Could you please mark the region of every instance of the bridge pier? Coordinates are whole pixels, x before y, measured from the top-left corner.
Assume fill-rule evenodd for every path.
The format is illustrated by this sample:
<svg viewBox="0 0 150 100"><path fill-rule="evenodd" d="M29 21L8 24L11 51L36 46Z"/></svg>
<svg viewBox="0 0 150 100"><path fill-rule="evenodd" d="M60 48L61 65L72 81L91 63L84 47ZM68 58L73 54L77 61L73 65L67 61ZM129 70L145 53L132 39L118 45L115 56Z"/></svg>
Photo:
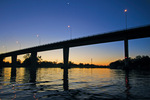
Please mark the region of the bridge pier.
<svg viewBox="0 0 150 100"><path fill-rule="evenodd" d="M31 66L29 67L30 77L30 82L34 82L32 83L36 82L36 77L37 63L37 52L31 52Z"/></svg>
<svg viewBox="0 0 150 100"><path fill-rule="evenodd" d="M16 77L16 73L17 61L17 55L12 55L11 61L12 60L11 73L11 78L12 78Z"/></svg>
<svg viewBox="0 0 150 100"><path fill-rule="evenodd" d="M17 55L12 55L12 59L11 57L12 63L12 67L16 67L17 65Z"/></svg>
<svg viewBox="0 0 150 100"><path fill-rule="evenodd" d="M4 63L3 62L4 58L2 56L0 59L0 67L3 67Z"/></svg>
<svg viewBox="0 0 150 100"><path fill-rule="evenodd" d="M64 63L64 67L68 67L69 54L69 47L64 47L63 50L63 57Z"/></svg>
<svg viewBox="0 0 150 100"><path fill-rule="evenodd" d="M128 69L129 65L129 60L128 62L129 58L128 47L128 40L127 37L124 41L124 45L125 57L125 68L123 69Z"/></svg>
<svg viewBox="0 0 150 100"><path fill-rule="evenodd" d="M63 50L63 55L64 63L63 70L64 68L63 81L63 87L65 91L68 90L69 86L68 85L68 67L69 53L69 47L64 47Z"/></svg>
<svg viewBox="0 0 150 100"><path fill-rule="evenodd" d="M31 58L32 64L31 65L32 67L36 67L37 65L37 52L32 52L31 54Z"/></svg>

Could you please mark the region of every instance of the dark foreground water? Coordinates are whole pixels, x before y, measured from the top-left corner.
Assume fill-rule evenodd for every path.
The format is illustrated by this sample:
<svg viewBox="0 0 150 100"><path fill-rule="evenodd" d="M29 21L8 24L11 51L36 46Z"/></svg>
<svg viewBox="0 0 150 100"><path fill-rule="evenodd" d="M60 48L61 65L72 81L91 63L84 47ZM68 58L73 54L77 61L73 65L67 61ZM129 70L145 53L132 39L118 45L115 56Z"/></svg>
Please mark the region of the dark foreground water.
<svg viewBox="0 0 150 100"><path fill-rule="evenodd" d="M35 73L26 68L16 68L15 72L10 68L12 67L8 67L0 69L0 100L54 100L112 100L110 99L119 100L150 100L150 72L146 71L134 71L126 72L122 70L114 69L96 68L90 69L92 68L73 68L68 70L68 84L64 83L63 73L63 69L59 68L38 68L35 72ZM65 91L64 91L64 87L68 87L70 89ZM69 86L64 86L67 85Z"/></svg>

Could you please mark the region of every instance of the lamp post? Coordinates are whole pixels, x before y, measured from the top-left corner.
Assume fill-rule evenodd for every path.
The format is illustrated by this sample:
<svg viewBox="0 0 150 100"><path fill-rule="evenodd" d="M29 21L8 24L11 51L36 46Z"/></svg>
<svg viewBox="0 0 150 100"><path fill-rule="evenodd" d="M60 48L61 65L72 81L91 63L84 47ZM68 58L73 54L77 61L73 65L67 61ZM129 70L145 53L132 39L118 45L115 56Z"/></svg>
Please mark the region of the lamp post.
<svg viewBox="0 0 150 100"><path fill-rule="evenodd" d="M128 38L127 35L126 36L124 40L124 50L125 50L125 68L128 69L129 66L129 64L128 64L129 61L128 61L128 58L129 58L129 52L128 52ZM125 24L126 24L126 32L127 32L127 9L124 10L125 13ZM127 33L126 33L127 34Z"/></svg>
<svg viewBox="0 0 150 100"><path fill-rule="evenodd" d="M127 9L124 10L125 14L125 19L126 31L127 29Z"/></svg>
<svg viewBox="0 0 150 100"><path fill-rule="evenodd" d="M70 34L70 39L72 39L72 29L70 25L68 25L69 30Z"/></svg>
<svg viewBox="0 0 150 100"><path fill-rule="evenodd" d="M19 45L19 49L21 49L21 43L18 41L15 42Z"/></svg>
<svg viewBox="0 0 150 100"><path fill-rule="evenodd" d="M7 52L7 46L2 45L4 46L2 47L6 50L4 51Z"/></svg>
<svg viewBox="0 0 150 100"><path fill-rule="evenodd" d="M39 46L41 44L41 40L38 34L37 33L37 37L39 40Z"/></svg>

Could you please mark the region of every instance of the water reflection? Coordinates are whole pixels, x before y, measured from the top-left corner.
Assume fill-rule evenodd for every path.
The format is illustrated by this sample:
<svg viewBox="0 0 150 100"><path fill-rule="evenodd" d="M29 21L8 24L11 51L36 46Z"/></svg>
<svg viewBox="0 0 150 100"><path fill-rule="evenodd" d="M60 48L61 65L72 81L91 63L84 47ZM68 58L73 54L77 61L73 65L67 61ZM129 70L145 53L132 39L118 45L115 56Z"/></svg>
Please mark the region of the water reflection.
<svg viewBox="0 0 150 100"><path fill-rule="evenodd" d="M51 85L55 87L57 89L58 89L57 87L61 87L62 84L64 90L68 90L68 69L54 68L26 68L22 67L20 68L16 68L6 67L1 70L1 77L3 78L2 82L3 80L3 85L9 85L11 83L15 82L19 84L28 83L28 82L33 84L32 85L42 86L43 85ZM58 85L59 83L59 86Z"/></svg>
<svg viewBox="0 0 150 100"><path fill-rule="evenodd" d="M63 87L64 91L68 90L69 89L68 80L68 68L65 67L64 69L63 78Z"/></svg>
<svg viewBox="0 0 150 100"><path fill-rule="evenodd" d="M5 98L10 99L14 99L20 97L24 97L23 99L30 96L29 100L30 99L47 98L56 95L61 97L64 96L64 93L70 93L69 96L74 94L76 99L80 98L80 100L83 96L88 97L92 97L96 96L96 98L102 98L102 96L107 97L107 96L111 98L112 97L117 96L117 98L130 99L134 98L139 97L138 95L140 94L150 99L150 95L148 95L149 91L150 91L149 87L150 87L149 83L150 81L150 74L140 74L136 72L130 71L117 70L97 68L73 68L69 69L53 68L41 68L33 69L21 67L22 68L16 68L15 70L10 67L5 67L7 68L2 68L1 73L2 73L0 77L0 99L4 99ZM16 69L16 74L12 74L14 70L15 71ZM70 91L65 91L68 90Z"/></svg>
<svg viewBox="0 0 150 100"><path fill-rule="evenodd" d="M38 68L37 73L37 77L36 81L39 82L35 85L38 87L43 88L45 89L40 91L51 90L63 90L63 79L62 81L63 77L63 69L59 68Z"/></svg>
<svg viewBox="0 0 150 100"><path fill-rule="evenodd" d="M126 91L125 89L126 95L126 99L128 100L130 96L130 92L129 91L131 87L130 88L129 79L129 70L125 70L125 81Z"/></svg>
<svg viewBox="0 0 150 100"><path fill-rule="evenodd" d="M110 69L106 68L102 69L104 68L73 68L69 69L69 88L72 89L81 88L92 89L89 87L93 87L91 86L95 85L100 88L102 87L100 86L104 86L109 84L108 82L108 78L109 80L111 76L110 71Z"/></svg>
<svg viewBox="0 0 150 100"><path fill-rule="evenodd" d="M13 68L7 67L9 68L3 68L1 71L1 77L3 77L3 85L7 85L11 82L22 83L32 83L32 85L38 86L42 86L46 85L50 87L53 86L53 89L51 87L49 90L57 89L63 88L63 90L68 90L69 88L69 82L68 80L70 80L71 89L79 88L81 87L93 85L93 82L100 85L105 83L106 85L109 84L107 81L111 76L111 74L110 69L87 68L77 68L69 69L69 79L68 78L68 70L67 68L63 69L59 68L36 68L36 69L20 67L22 68ZM129 79L129 71L125 71L125 84L126 90L125 90L128 96L130 94L129 91L131 87L130 88ZM86 83L84 84L75 84L79 82L82 83ZM121 72L117 73L120 74ZM63 81L60 80L62 79ZM48 90L48 88L46 89Z"/></svg>
<svg viewBox="0 0 150 100"><path fill-rule="evenodd" d="M34 83L36 82L36 74L37 68L28 68L29 72L30 78L29 82Z"/></svg>
<svg viewBox="0 0 150 100"><path fill-rule="evenodd" d="M0 67L0 77L2 77L2 70L3 70L1 66Z"/></svg>
<svg viewBox="0 0 150 100"><path fill-rule="evenodd" d="M2 74L2 84L5 85L9 85L10 84L11 76L11 68L10 67L6 68L8 67L4 68L3 67Z"/></svg>
<svg viewBox="0 0 150 100"><path fill-rule="evenodd" d="M22 67L18 68L16 68L16 83L19 83L20 84L28 82L27 79L29 78L28 74L29 75L27 71L26 72L26 68Z"/></svg>
<svg viewBox="0 0 150 100"><path fill-rule="evenodd" d="M11 69L11 82L15 82L16 76L16 67L12 66Z"/></svg>

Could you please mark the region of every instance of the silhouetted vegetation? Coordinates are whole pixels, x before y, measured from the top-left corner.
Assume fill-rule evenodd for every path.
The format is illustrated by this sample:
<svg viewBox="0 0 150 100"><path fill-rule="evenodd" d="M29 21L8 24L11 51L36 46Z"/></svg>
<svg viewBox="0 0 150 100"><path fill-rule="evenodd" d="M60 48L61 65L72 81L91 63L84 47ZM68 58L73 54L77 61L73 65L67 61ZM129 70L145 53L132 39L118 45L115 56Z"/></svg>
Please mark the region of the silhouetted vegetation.
<svg viewBox="0 0 150 100"><path fill-rule="evenodd" d="M41 56L38 56L36 60L37 62L36 68L37 67L61 67L62 68L63 67L63 63L58 63L54 61L55 62L47 61L42 61L42 60ZM71 68L110 68L107 66L100 65L102 66L91 64L84 64L82 63L76 64L73 62L69 61L68 65L70 69ZM23 67L30 67L32 65L32 61L31 54L27 54L22 57L25 59L22 63L20 59L17 59L17 67L20 67L18 66ZM3 66L7 67L8 65L8 67L12 65L11 63L7 62L3 62Z"/></svg>
<svg viewBox="0 0 150 100"><path fill-rule="evenodd" d="M36 60L37 60L37 64L36 67L61 67L62 68L63 67L63 63L58 63L54 61L55 62L47 61L42 61L42 60L41 56L38 56ZM91 64L84 64L82 63L76 64L73 62L69 61L68 65L70 69L71 68L110 68L107 66L100 65L102 66ZM32 61L31 54L27 54L22 57L25 59L21 64L21 60L19 59L17 59L17 67L21 66L20 67L26 66L24 67L30 67L32 65ZM11 66L12 64L8 62L2 62L5 64L2 64L6 67L7 66Z"/></svg>
<svg viewBox="0 0 150 100"><path fill-rule="evenodd" d="M5 60L5 57L2 62L1 60L0 63L0 67L6 66L10 66L11 64L7 61L8 62L3 61Z"/></svg>
<svg viewBox="0 0 150 100"><path fill-rule="evenodd" d="M108 66L102 66L91 64L87 64L79 63L81 64L76 64L70 61L69 62L68 64L69 68L108 68ZM42 61L39 65L39 67L63 67L63 63L58 63L54 61L55 62L52 62L48 61L50 62L46 61Z"/></svg>
<svg viewBox="0 0 150 100"><path fill-rule="evenodd" d="M69 61L68 66L71 68L104 68L119 69L123 69L123 68L125 65L125 60L123 59L124 60L119 60L112 62L111 62L109 66L101 65L87 64L89 63L85 64L82 63L76 64L73 62ZM137 56L134 58L129 58L129 69L133 69L146 70L150 70L150 57L148 56ZM55 62L47 61L42 61L42 60L41 56L38 56L37 59L37 65L35 66L40 67L63 67L63 63L58 63L54 61ZM21 66L30 67L32 63L32 59L30 54L27 54L22 57L25 59L22 63L20 59L17 59L17 67ZM9 62L1 62L1 65L4 66L10 66L13 65Z"/></svg>
<svg viewBox="0 0 150 100"><path fill-rule="evenodd" d="M146 70L150 70L150 57L148 56L137 56L134 58L129 58L129 69L135 69ZM118 60L114 62L110 63L110 68L115 69L122 69L124 66L124 61L125 63L124 59L122 60Z"/></svg>
<svg viewBox="0 0 150 100"><path fill-rule="evenodd" d="M32 61L31 54L27 54L22 57L25 59L22 64L22 65L28 67L26 66L31 66L32 65ZM36 59L36 60L38 63L36 64L40 64L42 60L41 57L42 56L38 56Z"/></svg>
<svg viewBox="0 0 150 100"><path fill-rule="evenodd" d="M54 61L55 62L47 61L42 61L42 60L41 56L38 56L37 59L37 63L38 61L37 66L38 67L63 67L63 63L58 63ZM83 68L108 68L108 66L100 66L92 64L87 64L79 63L81 64L76 64L70 61L69 62L68 64L70 68L74 68L76 67L80 68L78 67ZM30 54L26 54L26 56L25 54L23 58L25 59L22 64L22 65L28 67L26 66L30 66L32 62L31 57L31 55Z"/></svg>

